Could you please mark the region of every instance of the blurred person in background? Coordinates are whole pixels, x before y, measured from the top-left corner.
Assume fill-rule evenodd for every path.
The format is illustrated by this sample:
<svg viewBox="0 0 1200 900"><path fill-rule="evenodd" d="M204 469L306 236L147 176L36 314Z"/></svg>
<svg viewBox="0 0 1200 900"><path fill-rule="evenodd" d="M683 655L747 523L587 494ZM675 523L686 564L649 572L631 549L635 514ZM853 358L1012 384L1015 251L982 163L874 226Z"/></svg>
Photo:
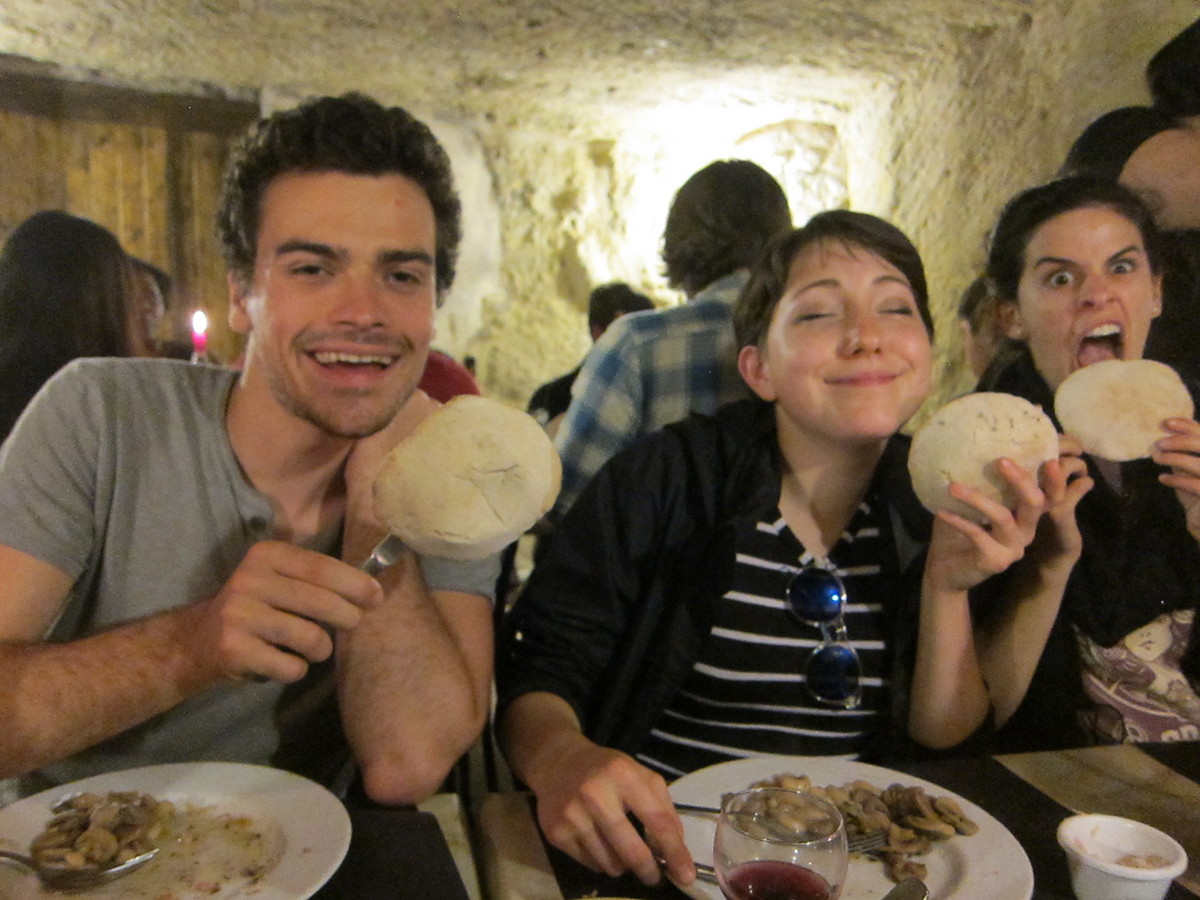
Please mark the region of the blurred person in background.
<svg viewBox="0 0 1200 900"><path fill-rule="evenodd" d="M612 282L595 288L589 295L588 312L588 325L592 343L598 341L612 323L624 315L635 312L653 310L654 305L650 298L622 282ZM550 435L554 436L570 403L572 387L582 368L582 362L575 369L539 387L534 393L528 405L528 411L547 431Z"/></svg>
<svg viewBox="0 0 1200 900"><path fill-rule="evenodd" d="M5 439L30 399L53 374L70 361L81 357L152 356L151 318L141 314L135 301L136 288L133 263L113 234L94 222L60 211L40 211L21 223L11 234L0 253L0 419L0 440Z"/></svg>
<svg viewBox="0 0 1200 900"><path fill-rule="evenodd" d="M747 159L712 162L688 178L672 200L664 230L662 256L669 285L685 293L686 304L620 320L612 326L588 356L572 391L572 401L555 439L563 464L562 487L550 521L559 520L602 464L640 435L684 418L691 412L712 413L721 405L750 395L738 372L732 311L752 267L773 240L791 230L791 213L785 193L773 176Z"/></svg>
<svg viewBox="0 0 1200 900"><path fill-rule="evenodd" d="M1163 311L1152 327L1145 350L1145 357L1168 363L1193 381L1200 381L1200 20L1195 21L1157 51L1146 67L1146 79L1154 105L1125 107L1105 113L1089 125L1071 147L1060 175L1085 174L1117 181L1136 192L1151 211L1162 236Z"/></svg>
<svg viewBox="0 0 1200 900"><path fill-rule="evenodd" d="M1015 345L1005 334L1000 318L998 302L985 275L980 275L975 278L962 293L957 310L958 321L964 344L964 361L969 372L977 381L996 359L1004 360Z"/></svg>
<svg viewBox="0 0 1200 900"><path fill-rule="evenodd" d="M146 355L164 356L169 354L173 336L163 331L168 307L175 306L172 302L174 287L170 275L156 265L138 257L131 257L135 283L133 313L138 324L139 336L144 336L147 351Z"/></svg>

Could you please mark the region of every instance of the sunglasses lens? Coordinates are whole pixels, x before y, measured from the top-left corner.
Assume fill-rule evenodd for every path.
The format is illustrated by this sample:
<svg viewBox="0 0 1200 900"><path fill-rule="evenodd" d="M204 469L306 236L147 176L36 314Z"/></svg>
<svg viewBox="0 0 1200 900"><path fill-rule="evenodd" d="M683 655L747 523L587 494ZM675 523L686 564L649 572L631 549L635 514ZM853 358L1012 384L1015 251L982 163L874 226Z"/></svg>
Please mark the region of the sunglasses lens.
<svg viewBox="0 0 1200 900"><path fill-rule="evenodd" d="M797 573L788 584L787 599L793 613L806 622L818 624L835 622L838 618L846 601L845 587L836 573L818 568L806 568Z"/></svg>
<svg viewBox="0 0 1200 900"><path fill-rule="evenodd" d="M851 647L841 644L827 644L815 651L810 658L805 674L808 687L814 697L821 701L841 705L852 705L858 701L861 668L857 655Z"/></svg>

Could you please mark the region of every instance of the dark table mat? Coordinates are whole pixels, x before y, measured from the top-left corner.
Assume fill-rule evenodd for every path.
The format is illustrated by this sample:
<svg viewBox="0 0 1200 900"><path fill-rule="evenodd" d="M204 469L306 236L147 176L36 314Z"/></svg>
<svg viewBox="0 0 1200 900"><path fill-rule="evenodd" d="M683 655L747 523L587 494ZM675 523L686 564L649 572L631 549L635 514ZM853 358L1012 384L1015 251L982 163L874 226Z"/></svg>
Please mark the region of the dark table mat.
<svg viewBox="0 0 1200 900"><path fill-rule="evenodd" d="M1200 742L1185 742L1142 744L1137 745L1143 752L1194 782L1200 784Z"/></svg>
<svg viewBox="0 0 1200 900"><path fill-rule="evenodd" d="M1027 783L990 757L943 759L895 766L900 770L934 783L971 801L990 814L1010 831L1028 855L1034 875L1034 900L1073 900L1065 856L1057 843L1056 832L1059 822L1071 814L1068 810Z"/></svg>
<svg viewBox="0 0 1200 900"><path fill-rule="evenodd" d="M1059 823L1071 812L1027 783L989 756L935 760L892 766L898 770L932 782L975 803L1008 828L1029 857L1035 880L1033 900L1074 900L1065 855L1057 843L1056 832ZM687 896L669 884L649 889L631 875L615 879L593 872L554 848L546 845L552 868L566 900L577 900L595 895L628 897L640 900L678 900ZM1166 900L1195 900L1194 894L1173 883Z"/></svg>
<svg viewBox="0 0 1200 900"><path fill-rule="evenodd" d="M346 858L329 882L314 895L314 900L470 900L437 819L433 814L410 808L350 808L352 835Z"/></svg>

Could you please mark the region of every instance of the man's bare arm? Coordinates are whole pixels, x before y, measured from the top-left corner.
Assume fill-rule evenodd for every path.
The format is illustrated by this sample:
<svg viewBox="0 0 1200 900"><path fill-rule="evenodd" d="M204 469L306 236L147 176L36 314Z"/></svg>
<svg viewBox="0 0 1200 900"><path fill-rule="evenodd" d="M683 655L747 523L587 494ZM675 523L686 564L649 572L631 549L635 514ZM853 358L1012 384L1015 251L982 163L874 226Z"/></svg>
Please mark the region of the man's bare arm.
<svg viewBox="0 0 1200 900"><path fill-rule="evenodd" d="M409 553L381 575L386 601L366 613L357 628L337 635L339 693L345 730L363 772L366 793L378 802L399 804L420 801L437 790L454 764L481 733L490 705L493 643L491 605L483 596L446 591L429 591L424 584L416 557Z"/></svg>
<svg viewBox="0 0 1200 900"><path fill-rule="evenodd" d="M328 658L333 642L319 622L337 628L351 628L361 619L360 607L382 602L378 585L362 573L320 554L276 542L265 542L254 547L217 596L122 625L79 640L57 644L42 642L70 590L70 578L54 567L14 549L0 546L0 676L7 689L0 692L0 778L18 775L66 757L124 731L219 683L254 675L294 682L305 674L308 662Z"/></svg>
<svg viewBox="0 0 1200 900"><path fill-rule="evenodd" d="M166 616L149 619L70 644L45 644L40 641L59 611L72 583L66 574L49 564L9 547L0 546L0 571L4 572L0 620L0 678L8 688L0 693L0 718L5 724L0 741L0 776L13 777L70 755L125 730L168 708L201 689L202 677L185 654L175 651L186 643L173 631L179 625Z"/></svg>

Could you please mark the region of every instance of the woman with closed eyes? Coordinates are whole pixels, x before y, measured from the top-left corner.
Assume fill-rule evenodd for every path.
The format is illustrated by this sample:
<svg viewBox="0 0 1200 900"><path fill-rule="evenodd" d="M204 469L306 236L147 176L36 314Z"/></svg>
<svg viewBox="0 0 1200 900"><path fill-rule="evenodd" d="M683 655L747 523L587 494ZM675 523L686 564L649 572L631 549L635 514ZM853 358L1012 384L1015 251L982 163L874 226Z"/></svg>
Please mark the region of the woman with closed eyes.
<svg viewBox="0 0 1200 900"><path fill-rule="evenodd" d="M914 496L906 465L908 440L898 432L930 393L933 329L919 254L901 231L874 216L841 210L822 213L782 240L754 270L734 312L741 375L757 397L724 407L714 416L693 416L646 437L606 464L563 520L513 608L498 652L498 736L515 776L534 790L542 829L553 844L593 869L658 881L660 855L672 879L685 884L695 877L666 781L717 762L763 753L855 757L882 761L957 744L986 729L992 700L973 647L966 591L1021 557L1047 507L1064 501L1069 463L1049 462L1043 484L1007 460L1000 465L1021 500L1013 512L963 487L956 493L992 523L988 529L949 514L932 521Z"/></svg>

